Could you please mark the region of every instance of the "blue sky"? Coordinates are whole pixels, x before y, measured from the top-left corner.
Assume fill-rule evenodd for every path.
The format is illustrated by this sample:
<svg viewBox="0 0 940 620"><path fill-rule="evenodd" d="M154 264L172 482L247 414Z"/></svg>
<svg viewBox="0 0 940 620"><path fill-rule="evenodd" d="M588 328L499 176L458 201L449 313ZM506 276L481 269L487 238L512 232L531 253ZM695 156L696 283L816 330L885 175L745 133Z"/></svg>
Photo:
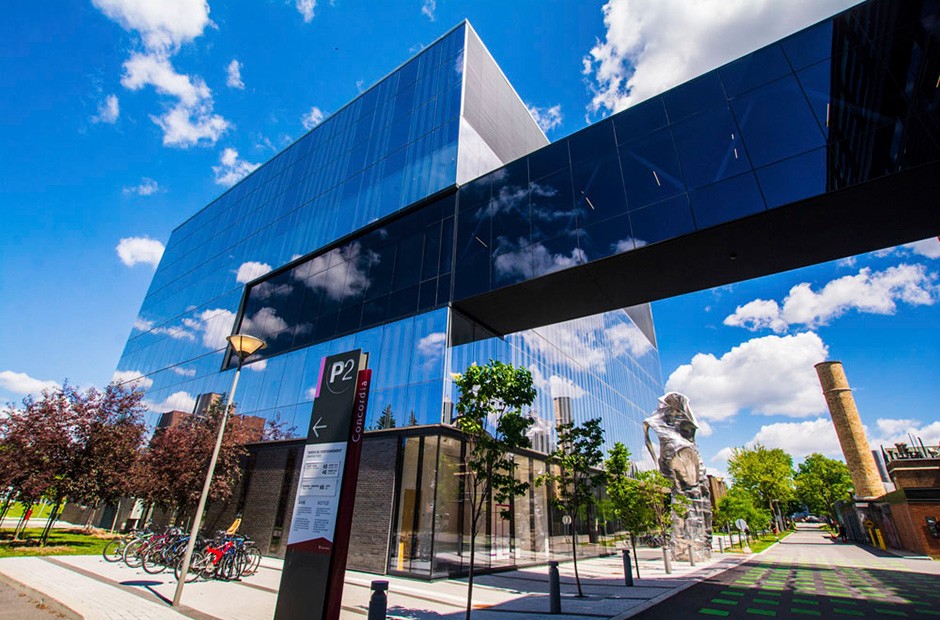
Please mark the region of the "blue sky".
<svg viewBox="0 0 940 620"><path fill-rule="evenodd" d="M552 140L849 6L847 0L708 0L512 1L397 0L392 2L289 0L207 4L201 0L96 0L63 4L54 11L26 3L11 6L0 30L0 154L5 172L0 179L0 221L6 234L0 246L0 402L14 401L66 377L78 385L102 385L110 379L170 231L236 181L465 17L469 20ZM704 424L700 440L707 465L723 471L728 447L759 440L800 455L816 450L839 455L811 364L824 358L842 360L873 442L889 441L913 431L935 444L940 438L937 369L940 365L937 272L940 267L940 242L933 240L655 303L653 307L667 387L686 392Z"/></svg>

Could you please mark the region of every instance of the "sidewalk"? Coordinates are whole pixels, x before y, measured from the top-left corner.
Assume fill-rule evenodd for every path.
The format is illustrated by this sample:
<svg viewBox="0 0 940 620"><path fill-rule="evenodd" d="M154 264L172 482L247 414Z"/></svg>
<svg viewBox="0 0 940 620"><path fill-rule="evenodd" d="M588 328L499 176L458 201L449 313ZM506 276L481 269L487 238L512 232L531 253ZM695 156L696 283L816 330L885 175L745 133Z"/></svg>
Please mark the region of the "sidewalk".
<svg viewBox="0 0 940 620"><path fill-rule="evenodd" d="M265 557L257 574L238 582L199 582L186 584L180 609L169 607L176 584L171 574L150 575L140 570L106 562L99 556L52 556L0 559L0 579L52 599L86 619L129 619L268 620L272 619L283 562ZM659 549L640 549L640 578L631 589L624 586L622 556L579 560L578 566L585 597L577 598L572 563L561 563L562 618L627 618L700 581L742 563L748 556L714 554L712 561L693 567L673 561L673 575L665 575ZM364 618L367 614L371 580L389 580L388 617L405 619L462 618L466 597L466 582L462 579L442 579L434 582L346 571L342 618ZM482 620L500 618L516 620L542 618L549 610L547 566L540 566L475 577L473 617Z"/></svg>

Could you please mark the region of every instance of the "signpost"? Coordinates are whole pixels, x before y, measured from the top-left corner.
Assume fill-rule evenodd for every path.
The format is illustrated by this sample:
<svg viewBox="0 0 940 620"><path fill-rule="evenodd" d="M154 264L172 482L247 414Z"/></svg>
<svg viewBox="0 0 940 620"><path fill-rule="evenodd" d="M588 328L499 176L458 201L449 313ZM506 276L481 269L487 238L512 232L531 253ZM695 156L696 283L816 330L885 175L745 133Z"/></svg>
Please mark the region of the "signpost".
<svg viewBox="0 0 940 620"><path fill-rule="evenodd" d="M326 357L322 362L294 506L274 620L335 620L339 618L346 562L371 375L371 370L366 369L368 356L359 350Z"/></svg>

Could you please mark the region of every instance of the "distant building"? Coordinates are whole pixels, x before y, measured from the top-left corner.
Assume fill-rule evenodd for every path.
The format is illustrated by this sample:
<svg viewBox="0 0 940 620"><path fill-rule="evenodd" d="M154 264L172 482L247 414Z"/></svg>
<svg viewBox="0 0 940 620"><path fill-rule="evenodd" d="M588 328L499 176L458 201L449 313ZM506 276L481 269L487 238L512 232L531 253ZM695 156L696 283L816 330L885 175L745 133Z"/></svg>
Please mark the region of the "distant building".
<svg viewBox="0 0 940 620"><path fill-rule="evenodd" d="M721 498L725 496L727 492L727 486L723 478L708 474L707 475L708 485L710 493L710 500L713 513L717 509L717 505Z"/></svg>

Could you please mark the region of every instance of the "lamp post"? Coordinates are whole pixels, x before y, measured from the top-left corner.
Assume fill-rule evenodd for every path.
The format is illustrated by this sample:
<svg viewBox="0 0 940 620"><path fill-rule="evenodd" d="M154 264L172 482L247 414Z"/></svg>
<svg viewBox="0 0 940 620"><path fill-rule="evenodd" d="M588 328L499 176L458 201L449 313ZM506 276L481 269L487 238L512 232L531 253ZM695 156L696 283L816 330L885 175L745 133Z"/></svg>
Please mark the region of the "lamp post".
<svg viewBox="0 0 940 620"><path fill-rule="evenodd" d="M193 522L186 550L182 562L179 580L176 588L173 600L173 606L179 605L194 549L203 514L207 500L212 479L220 451L227 419L233 402L242 364L246 358L266 346L263 340L246 334L235 334L227 338L238 359L238 363L226 406L219 424L216 441L209 465L207 474Z"/></svg>

